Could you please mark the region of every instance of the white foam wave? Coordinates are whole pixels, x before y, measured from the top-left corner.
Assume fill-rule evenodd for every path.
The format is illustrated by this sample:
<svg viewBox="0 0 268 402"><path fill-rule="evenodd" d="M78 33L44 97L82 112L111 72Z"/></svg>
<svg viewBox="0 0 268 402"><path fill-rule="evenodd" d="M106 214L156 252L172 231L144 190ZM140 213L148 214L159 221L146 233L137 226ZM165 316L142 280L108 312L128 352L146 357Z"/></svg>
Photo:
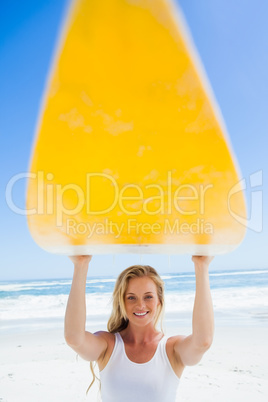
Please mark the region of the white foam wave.
<svg viewBox="0 0 268 402"><path fill-rule="evenodd" d="M179 275L169 275L171 276L166 275L162 276L161 274L161 279L166 280L172 280L177 278L181 279L182 278L193 278L194 280L195 276L194 274L181 274Z"/></svg>
<svg viewBox="0 0 268 402"><path fill-rule="evenodd" d="M214 311L221 312L232 311L236 310L239 311L253 311L268 312L268 287L249 287L247 288L234 288L216 289L212 290L212 296ZM167 293L165 298L166 310L168 312L177 312L192 311L194 303L194 292L189 292L177 293Z"/></svg>
<svg viewBox="0 0 268 402"><path fill-rule="evenodd" d="M39 319L42 318L63 318L64 316L67 303L68 295L43 295L37 296L23 295L16 298L6 298L0 300L0 320L6 320ZM215 312L222 312L238 310L268 312L268 287L249 287L247 288L236 288L214 289L212 291L213 304ZM191 314L194 303L194 291L177 292L166 292L165 301L166 308L165 309L167 313L181 313L186 312ZM111 311L112 305L112 293L87 293L86 298L87 312L91 317L106 315Z"/></svg>
<svg viewBox="0 0 268 402"><path fill-rule="evenodd" d="M87 284L100 283L115 283L116 281L116 279L89 279L91 280L87 280Z"/></svg>
<svg viewBox="0 0 268 402"><path fill-rule="evenodd" d="M15 320L41 318L59 318L64 316L67 303L68 295L64 295L60 295L26 296L27 295L20 296L16 299L12 298L8 298L0 300L0 320ZM86 296L87 310L90 315L99 315L106 314L110 309L111 294L107 293L103 294L99 294L87 294Z"/></svg>
<svg viewBox="0 0 268 402"><path fill-rule="evenodd" d="M62 286L71 285L71 280L67 281L63 281L65 282L58 281L40 282L35 282L15 283L1 284L0 287L0 291L5 292L17 292L31 290L35 291L36 290L42 290L52 288L58 285L58 286Z"/></svg>
<svg viewBox="0 0 268 402"><path fill-rule="evenodd" d="M31 281L23 283L9 283L5 284L5 283L0 284L0 291L3 292L14 292L33 291L51 289L55 288L57 286L71 286L72 282L71 278L70 280L63 280L57 281L59 280L43 281ZM116 279L88 279L86 283L88 285L94 284L97 283L115 283Z"/></svg>
<svg viewBox="0 0 268 402"><path fill-rule="evenodd" d="M210 273L210 276L226 276L249 275L266 274L268 274L268 270L262 270L256 271L258 270L253 270L251 271L243 271L231 272L215 273L217 272Z"/></svg>

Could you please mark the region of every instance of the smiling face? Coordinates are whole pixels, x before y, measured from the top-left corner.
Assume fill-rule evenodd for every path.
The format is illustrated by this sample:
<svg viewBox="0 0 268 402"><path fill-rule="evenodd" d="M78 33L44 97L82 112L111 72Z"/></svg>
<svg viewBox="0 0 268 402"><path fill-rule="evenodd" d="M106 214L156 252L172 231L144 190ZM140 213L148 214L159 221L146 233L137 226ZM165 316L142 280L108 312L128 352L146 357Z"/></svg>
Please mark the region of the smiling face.
<svg viewBox="0 0 268 402"><path fill-rule="evenodd" d="M154 320L157 313L157 307L159 306L160 302L158 298L156 285L153 280L146 276L129 279L128 286L124 298L127 317L129 321L136 325L146 325L150 323L154 323Z"/></svg>

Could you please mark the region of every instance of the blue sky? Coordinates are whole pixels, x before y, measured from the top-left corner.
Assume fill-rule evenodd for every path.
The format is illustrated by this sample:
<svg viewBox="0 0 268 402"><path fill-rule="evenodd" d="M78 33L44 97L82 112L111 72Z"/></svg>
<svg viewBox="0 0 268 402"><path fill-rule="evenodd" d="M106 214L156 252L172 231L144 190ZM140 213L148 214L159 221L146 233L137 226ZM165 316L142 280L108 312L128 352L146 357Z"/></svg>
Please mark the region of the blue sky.
<svg viewBox="0 0 268 402"><path fill-rule="evenodd" d="M239 163L242 177L246 180L247 187L245 192L248 206L256 223L257 230L248 229L244 242L233 252L227 255L216 257L212 265L213 269L247 269L268 267L268 201L268 160L267 156L268 142L268 82L267 78L268 64L268 28L267 24L268 4L266 0L255 2L247 0L183 0L178 2L182 9L228 128L232 145ZM1 197L0 201L1 221L1 253L0 280L13 279L68 277L72 275L72 265L67 257L49 254L36 245L32 239L28 229L25 216L15 214L7 205L5 198L5 189L8 182L14 175L27 171L39 108L60 24L67 4L67 0L10 0L0 2L0 123L1 145ZM192 265L190 256L169 256L111 255L107 256L94 256L89 275L114 275L127 266L141 261L157 267L159 273L190 270ZM23 208L25 203L26 181L21 179L14 188L12 196L16 205ZM250 178L256 171L263 181L250 189Z"/></svg>

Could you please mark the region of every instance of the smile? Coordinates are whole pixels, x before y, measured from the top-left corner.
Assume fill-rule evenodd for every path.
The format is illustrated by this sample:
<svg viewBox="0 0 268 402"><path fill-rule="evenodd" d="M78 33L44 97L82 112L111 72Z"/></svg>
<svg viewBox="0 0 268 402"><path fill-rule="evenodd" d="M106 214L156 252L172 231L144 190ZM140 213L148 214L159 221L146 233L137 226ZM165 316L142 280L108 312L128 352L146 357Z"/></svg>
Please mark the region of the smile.
<svg viewBox="0 0 268 402"><path fill-rule="evenodd" d="M139 316L144 316L150 312L148 310L147 312L141 313L134 313L134 315Z"/></svg>

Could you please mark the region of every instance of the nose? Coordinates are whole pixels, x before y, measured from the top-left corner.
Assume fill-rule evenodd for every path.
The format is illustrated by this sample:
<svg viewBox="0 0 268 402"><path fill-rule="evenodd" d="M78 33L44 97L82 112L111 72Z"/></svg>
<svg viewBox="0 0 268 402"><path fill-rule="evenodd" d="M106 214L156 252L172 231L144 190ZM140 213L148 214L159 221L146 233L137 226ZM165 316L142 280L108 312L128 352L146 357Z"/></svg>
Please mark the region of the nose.
<svg viewBox="0 0 268 402"><path fill-rule="evenodd" d="M145 301L142 299L138 299L137 304L137 308L141 310L141 311L145 309Z"/></svg>

